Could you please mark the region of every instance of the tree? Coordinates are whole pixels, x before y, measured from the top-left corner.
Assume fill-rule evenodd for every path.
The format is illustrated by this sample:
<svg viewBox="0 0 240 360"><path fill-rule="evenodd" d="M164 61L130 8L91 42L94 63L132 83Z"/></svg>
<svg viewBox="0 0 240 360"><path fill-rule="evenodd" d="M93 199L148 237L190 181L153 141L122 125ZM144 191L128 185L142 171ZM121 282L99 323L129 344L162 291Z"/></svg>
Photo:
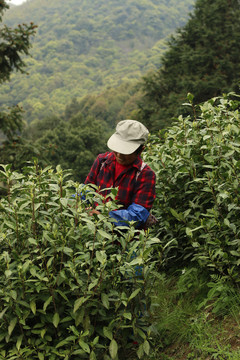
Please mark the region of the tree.
<svg viewBox="0 0 240 360"><path fill-rule="evenodd" d="M108 150L106 144L107 140L110 135L108 132L108 126L106 122L102 120L98 120L91 116L85 117L80 112L76 113L73 112L72 117L68 117L64 120L56 117L49 117L30 125L25 136L29 136L29 141L32 141L34 147L44 149L41 153L38 158L42 165L47 158L48 163L54 167L60 164L63 169L71 169L73 179L77 181L84 181L97 154ZM72 113L69 105L66 110L66 114ZM72 103L76 105L75 101Z"/></svg>
<svg viewBox="0 0 240 360"><path fill-rule="evenodd" d="M6 85L1 89L0 100L1 104L2 96L6 96L8 103L21 102L26 111L24 117L28 123L53 114L62 115L65 107L74 97L80 99L88 94L95 94L104 91L106 87L114 88L127 81L131 82L138 80L150 67L156 69L160 59L156 57L156 50L151 50L179 26L186 22L188 11L195 0L173 0L169 1L157 0L144 0L145 11L139 9L139 1L135 0L110 1L94 0L90 1L82 0L40 0L38 1L28 1L10 11L6 19L8 26L14 26L20 21L28 23L32 21L39 25L33 48L31 52L35 60L27 59L27 63L31 69L31 77L13 75L14 89L9 89ZM163 53L165 47L157 46L158 53ZM36 98L41 106L35 107Z"/></svg>
<svg viewBox="0 0 240 360"><path fill-rule="evenodd" d="M11 73L15 70L24 73L25 63L21 55L28 55L30 46L30 37L35 34L36 25L30 22L30 25L24 24L20 25L20 23L17 28L13 29L8 27L4 24L0 29L0 84L6 81L9 81ZM8 114L5 112L0 111L0 131L10 139L16 131L20 131L22 127L21 109L17 106L13 107ZM2 22L2 17L5 10L9 8L9 6L4 0L0 0L0 22Z"/></svg>
<svg viewBox="0 0 240 360"><path fill-rule="evenodd" d="M32 23L29 24L31 25L23 24L14 29L10 28L5 25L0 27L0 85L5 82L10 80L11 73L16 70L24 74L25 63L22 57L24 55L28 55L30 46L30 37L35 34L35 30L36 26ZM0 159L2 162L7 161L6 154L9 154L8 149L8 144L11 148L11 154L13 149L12 145L14 140L16 145L17 140L13 137L23 129L22 109L17 104L14 107L6 109L0 110L0 133L2 133L6 139L5 143L1 149L1 155ZM0 22L2 22L2 18L4 11L10 8L4 0L0 0ZM17 146L13 148L17 148Z"/></svg>
<svg viewBox="0 0 240 360"><path fill-rule="evenodd" d="M150 129L156 129L164 127L170 123L174 117L184 113L187 110L181 106L189 92L194 94L195 103L200 103L214 97L230 91L239 92L240 66L239 60L240 52L239 44L240 40L240 4L238 0L217 0L209 2L208 0L196 0L195 9L188 22L184 27L178 30L177 35L172 37L169 43L169 49L162 58L162 66L159 70L144 77L143 82L144 95L139 103L139 119L146 123Z"/></svg>

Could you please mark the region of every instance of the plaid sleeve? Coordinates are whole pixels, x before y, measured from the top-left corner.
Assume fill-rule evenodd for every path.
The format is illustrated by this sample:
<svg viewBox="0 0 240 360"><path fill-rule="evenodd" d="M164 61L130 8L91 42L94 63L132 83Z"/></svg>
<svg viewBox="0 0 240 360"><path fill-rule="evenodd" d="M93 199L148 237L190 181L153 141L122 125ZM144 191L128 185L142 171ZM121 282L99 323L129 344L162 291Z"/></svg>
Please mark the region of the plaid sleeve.
<svg viewBox="0 0 240 360"><path fill-rule="evenodd" d="M93 164L88 175L87 175L86 179L84 183L86 184L93 183L91 184L96 184L96 179L99 172L100 167L103 159L103 154L99 154L101 155L98 155Z"/></svg>
<svg viewBox="0 0 240 360"><path fill-rule="evenodd" d="M151 209L156 196L155 190L156 176L152 169L147 165L141 172L137 180L137 181L132 202L140 205L144 207L149 211Z"/></svg>

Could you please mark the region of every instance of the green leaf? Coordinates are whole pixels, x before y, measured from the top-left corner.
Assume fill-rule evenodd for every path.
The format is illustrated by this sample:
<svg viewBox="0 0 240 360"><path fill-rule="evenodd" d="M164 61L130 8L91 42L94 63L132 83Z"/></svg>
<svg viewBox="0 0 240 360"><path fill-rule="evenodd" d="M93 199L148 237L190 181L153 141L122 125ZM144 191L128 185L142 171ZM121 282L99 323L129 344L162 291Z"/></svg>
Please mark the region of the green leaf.
<svg viewBox="0 0 240 360"><path fill-rule="evenodd" d="M99 280L100 279L95 278L97 279L94 279L89 285L88 290L90 290L96 286L98 284Z"/></svg>
<svg viewBox="0 0 240 360"><path fill-rule="evenodd" d="M36 313L36 303L33 299L30 303L30 308L35 316Z"/></svg>
<svg viewBox="0 0 240 360"><path fill-rule="evenodd" d="M101 299L103 304L105 308L109 309L109 302L108 295L104 293L101 294Z"/></svg>
<svg viewBox="0 0 240 360"><path fill-rule="evenodd" d="M75 321L75 325L77 326L81 323L82 323L84 315L84 307L80 309L80 310L76 315Z"/></svg>
<svg viewBox="0 0 240 360"><path fill-rule="evenodd" d="M47 331L47 329L42 329L40 334L42 339L43 339Z"/></svg>
<svg viewBox="0 0 240 360"><path fill-rule="evenodd" d="M139 288L135 290L130 296L128 300L130 300L137 296L138 294L141 290L141 288Z"/></svg>
<svg viewBox="0 0 240 360"><path fill-rule="evenodd" d="M65 207L67 207L68 203L68 199L66 198L60 198L60 200L61 204Z"/></svg>
<svg viewBox="0 0 240 360"><path fill-rule="evenodd" d="M16 347L19 352L22 343L23 337L23 335L20 335L17 340Z"/></svg>
<svg viewBox="0 0 240 360"><path fill-rule="evenodd" d="M86 354L84 350L80 349L76 350L71 354L76 355L80 355L85 356L85 354ZM78 359L81 359L81 357L78 357Z"/></svg>
<svg viewBox="0 0 240 360"><path fill-rule="evenodd" d="M238 257L240 257L240 251L236 251L232 250L231 252L230 250L231 255Z"/></svg>
<svg viewBox="0 0 240 360"><path fill-rule="evenodd" d="M139 335L145 340L146 339L146 335L144 331L139 328L136 329L136 330Z"/></svg>
<svg viewBox="0 0 240 360"><path fill-rule="evenodd" d="M63 252L67 255L71 256L73 252L73 249L72 249L68 247L64 247L63 250Z"/></svg>
<svg viewBox="0 0 240 360"><path fill-rule="evenodd" d="M111 330L107 327L103 327L103 333L105 337L106 337L110 340L112 340L113 339L113 335Z"/></svg>
<svg viewBox="0 0 240 360"><path fill-rule="evenodd" d="M52 300L52 296L50 296L44 303L43 307L43 311L47 311L46 310L48 306L51 302Z"/></svg>
<svg viewBox="0 0 240 360"><path fill-rule="evenodd" d="M143 357L144 353L143 344L141 344L138 349L137 352L138 357L139 359Z"/></svg>
<svg viewBox="0 0 240 360"><path fill-rule="evenodd" d="M97 359L96 355L94 351L91 351L89 360L97 360Z"/></svg>
<svg viewBox="0 0 240 360"><path fill-rule="evenodd" d="M130 313L123 313L123 315L126 319L131 320L132 318L132 314Z"/></svg>
<svg viewBox="0 0 240 360"><path fill-rule="evenodd" d="M88 344L86 343L81 339L79 340L79 344L84 351L88 353L90 353L90 349Z"/></svg>
<svg viewBox="0 0 240 360"><path fill-rule="evenodd" d="M115 359L117 355L118 351L118 346L116 341L114 340L116 339L112 339L112 340L109 347L109 352L112 359Z"/></svg>
<svg viewBox="0 0 240 360"><path fill-rule="evenodd" d="M146 354L149 355L150 349L150 345L148 341L146 339L143 344L143 349Z"/></svg>
<svg viewBox="0 0 240 360"><path fill-rule="evenodd" d="M96 257L98 261L102 264L104 264L106 261L106 253L103 251L96 251Z"/></svg>
<svg viewBox="0 0 240 360"><path fill-rule="evenodd" d="M27 273L26 272L28 269L30 265L30 260L26 260L22 266L22 269L23 273Z"/></svg>
<svg viewBox="0 0 240 360"><path fill-rule="evenodd" d="M224 220L224 224L229 227L230 227L230 223L228 219L226 217Z"/></svg>
<svg viewBox="0 0 240 360"><path fill-rule="evenodd" d="M33 238L28 238L28 242L33 245L37 245L36 246L38 245L37 241Z"/></svg>
<svg viewBox="0 0 240 360"><path fill-rule="evenodd" d="M11 223L12 222L10 222L6 220L5 219L4 224L8 226L7 227L11 228L12 230L16 230L16 225Z"/></svg>
<svg viewBox="0 0 240 360"><path fill-rule="evenodd" d="M47 262L47 267L48 269L51 265L54 259L54 256L52 256L52 258L51 256Z"/></svg>
<svg viewBox="0 0 240 360"><path fill-rule="evenodd" d="M193 236L192 231L189 227L185 227L187 228L185 230L187 235L191 237Z"/></svg>
<svg viewBox="0 0 240 360"><path fill-rule="evenodd" d="M102 236L100 237L106 238L110 240L112 240L112 235L107 233L106 231L99 229L96 231Z"/></svg>
<svg viewBox="0 0 240 360"><path fill-rule="evenodd" d="M138 257L136 258L129 263L129 265L133 266L134 265L139 265L143 264L143 258L142 257Z"/></svg>
<svg viewBox="0 0 240 360"><path fill-rule="evenodd" d="M172 208L170 208L170 211L173 216L178 220L181 221L182 219L182 218L181 214L177 213L176 210L175 210Z"/></svg>
<svg viewBox="0 0 240 360"><path fill-rule="evenodd" d="M155 237L153 238L148 239L147 244L149 245L156 244L160 244L161 242L161 240Z"/></svg>
<svg viewBox="0 0 240 360"><path fill-rule="evenodd" d="M38 352L38 356L39 360L44 360L44 355L42 353Z"/></svg>
<svg viewBox="0 0 240 360"><path fill-rule="evenodd" d="M96 336L93 341L92 344L94 345L98 344L99 340L99 336Z"/></svg>
<svg viewBox="0 0 240 360"><path fill-rule="evenodd" d="M60 321L60 318L58 313L56 312L53 317L53 321L52 321L54 326L56 327L54 328L57 328Z"/></svg>
<svg viewBox="0 0 240 360"><path fill-rule="evenodd" d="M10 323L8 327L8 332L9 336L11 335L17 323L17 317L13 318L10 322Z"/></svg>
<svg viewBox="0 0 240 360"><path fill-rule="evenodd" d="M74 313L75 313L84 302L88 300L89 296L87 297L82 297L76 300L74 304L73 314Z"/></svg>
<svg viewBox="0 0 240 360"><path fill-rule="evenodd" d="M69 341L65 340L63 340L59 342L56 346L56 348L62 347L63 346L69 343Z"/></svg>
<svg viewBox="0 0 240 360"><path fill-rule="evenodd" d="M2 319L4 315L8 308L6 307L0 314L0 321Z"/></svg>
<svg viewBox="0 0 240 360"><path fill-rule="evenodd" d="M9 270L7 270L4 272L7 279L8 278L11 276L12 272L12 271L8 269Z"/></svg>

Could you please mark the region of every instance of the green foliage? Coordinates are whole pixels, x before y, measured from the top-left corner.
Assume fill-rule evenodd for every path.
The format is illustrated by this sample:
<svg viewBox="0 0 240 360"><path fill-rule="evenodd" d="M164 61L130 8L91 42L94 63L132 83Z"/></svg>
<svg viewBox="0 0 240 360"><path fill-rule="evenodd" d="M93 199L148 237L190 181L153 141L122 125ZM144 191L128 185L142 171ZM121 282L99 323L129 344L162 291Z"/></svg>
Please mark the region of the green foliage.
<svg viewBox="0 0 240 360"><path fill-rule="evenodd" d="M238 340L240 335L239 328L239 308L240 302L239 291L234 286L230 286L225 283L220 284L220 279L216 283L216 289L221 287L223 291L221 295L214 298L207 293L207 288L208 275L206 271L190 265L186 269L179 271L172 275L161 273L156 274L156 281L153 288L152 295L152 304L151 309L153 326L154 351L151 355L151 359L166 360L176 360L187 359L192 360L219 359L237 360L239 356ZM227 304L228 309L224 308ZM215 311L218 306L218 312Z"/></svg>
<svg viewBox="0 0 240 360"><path fill-rule="evenodd" d="M0 57L1 61L0 76L0 84L10 79L10 76L14 69L23 73L26 65L23 60L21 56L29 54L30 42L30 36L34 35L36 26L31 22L30 25L25 24L21 25L19 24L17 28L11 29L10 27L4 26L0 28L0 37L1 41L0 46ZM2 0L0 10L0 21L2 21L2 17L3 11L9 8L5 1Z"/></svg>
<svg viewBox="0 0 240 360"><path fill-rule="evenodd" d="M157 72L152 72L143 78L143 87L144 95L139 104L139 120L143 119L151 130L155 130L165 127L181 114L184 115L188 113L188 108L182 105L186 95L189 91L194 94L194 100L196 104L200 103L223 93L232 91L239 92L240 67L239 62L240 51L238 44L240 40L240 25L239 21L240 13L240 6L238 0L216 0L212 2L205 0L197 0L195 6L194 11L186 25L179 29L176 35L173 35L169 43L169 48L161 58L162 66Z"/></svg>
<svg viewBox="0 0 240 360"><path fill-rule="evenodd" d="M107 140L110 135L111 131L106 123L103 121L96 120L88 115L85 119L79 111L75 113L76 105L74 108L74 115L71 115L70 106L67 110L67 113L70 117L63 120L56 117L50 117L31 124L25 131L24 136L28 138L28 141L32 141L35 148L44 150L38 156L42 163L46 162L46 158L49 165L56 167L59 163L63 169L71 169L72 173L72 178L79 181L84 181L96 157L99 153L107 151L106 144Z"/></svg>
<svg viewBox="0 0 240 360"><path fill-rule="evenodd" d="M22 109L18 106L14 106L16 107L12 107L7 111L0 111L0 125L1 123L0 129L2 133L3 134L8 138L6 139L12 140L14 136L18 131L22 130L23 126L22 113Z"/></svg>
<svg viewBox="0 0 240 360"><path fill-rule="evenodd" d="M24 73L24 69L26 65L23 60L22 55L28 55L30 46L30 37L35 34L35 30L36 26L31 21L30 25L23 24L14 29L6 26L0 26L0 85L10 79L10 76L14 70ZM12 139L14 134L22 129L23 124L21 114L22 110L19 106L14 106L6 111L5 107L0 113L0 130L8 139ZM5 10L9 8L9 7L5 1L1 1L0 8L0 22L2 22L2 16ZM0 105L5 105L4 103Z"/></svg>
<svg viewBox="0 0 240 360"><path fill-rule="evenodd" d="M134 82L150 69L155 69L159 66L160 56L166 48L164 44L167 37L178 27L184 24L194 0L173 0L169 1L157 0L146 0L141 2L134 0L111 1L61 0L32 0L10 10L7 16L7 25L12 26L18 25L19 21L26 23L32 21L38 25L38 30L33 43L32 58L26 60L29 75L19 78L18 74L14 75L12 84L1 89L0 103L15 104L16 101L22 105L26 112L24 117L28 122L44 118L48 116L62 114L67 104L74 98L81 98L87 94L99 92L108 87L114 88L124 82Z"/></svg>
<svg viewBox="0 0 240 360"><path fill-rule="evenodd" d="M84 97L79 101L75 98L70 104L66 106L64 118L68 120L74 115L80 112L85 118L90 116L102 122L104 120L107 124L110 133L115 127L118 121L125 119L132 118L132 114L137 110L137 105L136 101L140 96L139 90L138 83L128 83L126 82L114 88L109 88L105 89L102 93L95 95L89 94Z"/></svg>
<svg viewBox="0 0 240 360"><path fill-rule="evenodd" d="M157 175L157 198L155 204L156 214L159 218L159 227L158 236L162 239L165 253L163 260L170 271L178 267L182 268L190 262L203 269L207 269L211 274L217 274L225 281L230 282L239 286L239 265L240 261L239 242L239 174L240 154L239 131L239 102L232 93L223 97L212 99L200 105L200 115L193 119L180 116L178 120L168 131L159 133L159 137L153 136L148 151L147 161L155 171Z"/></svg>
<svg viewBox="0 0 240 360"><path fill-rule="evenodd" d="M34 35L36 26L31 21L30 25L25 24L21 25L19 24L15 29L5 26L0 26L0 85L2 86L3 83L10 80L10 76L15 70L23 73L26 65L23 59L23 55L29 55L30 41L30 37ZM0 111L0 159L1 163L9 163L15 161L15 168L21 165L24 155L29 155L29 150L31 148L31 152L36 154L37 150L32 148L23 141L16 136L23 128L23 122L22 115L23 111L20 106L16 105L16 101L14 101L14 106L8 107L4 101L0 104L4 107ZM9 7L5 1L1 1L0 8L0 23L2 20L2 16L4 11L9 8Z"/></svg>
<svg viewBox="0 0 240 360"><path fill-rule="evenodd" d="M105 202L102 196L91 187L75 183L66 179L69 175L58 167L55 173L50 167L42 169L36 164L25 168L22 174L11 171L10 165L1 167L1 180L6 184L7 196L1 199L0 206L0 339L0 355L2 359L101 359L127 359L132 337L140 343L132 352L140 358L148 354L150 350L149 339L150 331L147 313L149 306L149 293L147 284L152 278L152 270L154 266L151 256L154 246L159 240L142 231L137 233L133 226L115 231L107 213L117 205L113 201ZM101 215L88 216L88 209L93 202L97 202ZM113 188L109 196L114 199L116 192ZM137 271L136 266L142 266L141 275Z"/></svg>

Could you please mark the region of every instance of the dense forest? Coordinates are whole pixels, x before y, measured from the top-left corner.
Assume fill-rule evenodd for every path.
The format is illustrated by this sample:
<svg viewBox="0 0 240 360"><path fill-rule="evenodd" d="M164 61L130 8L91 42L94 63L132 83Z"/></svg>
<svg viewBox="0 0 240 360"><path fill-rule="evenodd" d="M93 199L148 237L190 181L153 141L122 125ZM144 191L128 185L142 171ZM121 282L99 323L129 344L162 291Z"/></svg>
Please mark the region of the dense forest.
<svg viewBox="0 0 240 360"><path fill-rule="evenodd" d="M28 74L21 76L17 74L12 76L12 81L1 87L0 92L0 106L20 103L24 108L26 122L38 120L50 115L57 115L62 114L66 106L74 98L80 98L85 95L99 92L108 87L115 87L124 82L133 82L151 69L157 69L160 65L160 55L167 49L166 39L179 27L186 23L194 0L173 0L169 1L157 0L124 0L120 2L116 0L94 0L90 1L64 0L32 0L13 8L4 15L4 22L10 26L14 26L20 23L34 22L38 27L36 35L32 41L31 57L26 58Z"/></svg>

